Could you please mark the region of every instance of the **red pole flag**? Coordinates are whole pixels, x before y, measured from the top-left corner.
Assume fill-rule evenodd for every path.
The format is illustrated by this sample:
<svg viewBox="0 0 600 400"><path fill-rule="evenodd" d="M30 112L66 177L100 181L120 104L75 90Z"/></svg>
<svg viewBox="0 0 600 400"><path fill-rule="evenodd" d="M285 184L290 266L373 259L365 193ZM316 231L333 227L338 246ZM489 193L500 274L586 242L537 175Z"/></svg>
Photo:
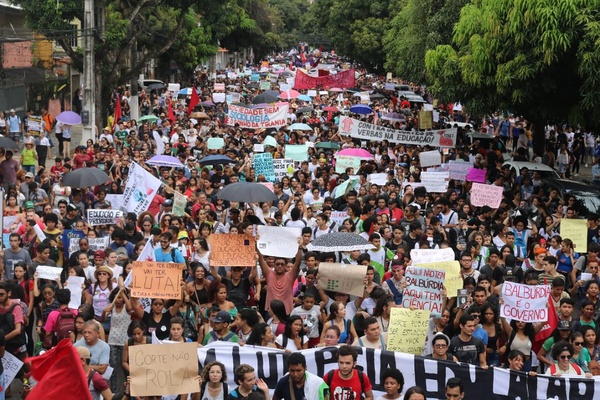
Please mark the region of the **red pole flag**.
<svg viewBox="0 0 600 400"><path fill-rule="evenodd" d="M77 350L69 339L63 339L57 346L41 356L28 358L26 361L31 363L31 376L39 382L26 397L30 400L61 399L71 399L92 400L91 394L87 384L88 380L83 369L81 361Z"/></svg>
<svg viewBox="0 0 600 400"><path fill-rule="evenodd" d="M196 90L195 86L192 86L192 92L190 102L188 106L188 115L190 115L196 106L200 102L198 94Z"/></svg>
<svg viewBox="0 0 600 400"><path fill-rule="evenodd" d="M120 120L122 118L121 103L121 98L119 94L117 94L116 104L115 105L114 112L113 131L116 131Z"/></svg>
<svg viewBox="0 0 600 400"><path fill-rule="evenodd" d="M546 323L539 332L535 335L535 339L534 343L532 347L533 351L537 353L541 348L545 340L549 338L557 327L558 325L558 319L555 307L551 295L550 295L548 300L549 304L548 311L548 319Z"/></svg>
<svg viewBox="0 0 600 400"><path fill-rule="evenodd" d="M175 120L175 118L172 106L172 102L170 98L167 99L168 103L168 114L167 118L171 121L172 124Z"/></svg>

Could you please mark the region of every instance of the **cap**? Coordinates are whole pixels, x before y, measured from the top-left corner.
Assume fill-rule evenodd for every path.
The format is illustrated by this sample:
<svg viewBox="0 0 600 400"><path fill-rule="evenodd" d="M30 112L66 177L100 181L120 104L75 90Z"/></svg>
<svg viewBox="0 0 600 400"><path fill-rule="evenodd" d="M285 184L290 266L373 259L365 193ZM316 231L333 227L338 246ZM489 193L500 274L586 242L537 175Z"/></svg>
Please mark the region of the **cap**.
<svg viewBox="0 0 600 400"><path fill-rule="evenodd" d="M33 209L35 208L34 203L33 201L26 201L24 204L25 209Z"/></svg>
<svg viewBox="0 0 600 400"><path fill-rule="evenodd" d="M100 272L104 272L108 273L109 277L109 279L112 279L113 275L113 273L112 269L107 266L101 266L95 270L94 275L95 278L98 279L98 275Z"/></svg>
<svg viewBox="0 0 600 400"><path fill-rule="evenodd" d="M557 328L559 331L564 330L571 330L571 321L566 320L562 320L558 322L558 326Z"/></svg>
<svg viewBox="0 0 600 400"><path fill-rule="evenodd" d="M102 250L96 250L94 253L94 257L100 257L104 259L105 257L105 252Z"/></svg>
<svg viewBox="0 0 600 400"><path fill-rule="evenodd" d="M188 233L185 231L180 231L178 234L178 240L182 239L184 238L189 239Z"/></svg>
<svg viewBox="0 0 600 400"><path fill-rule="evenodd" d="M13 113L15 112L15 109L10 109L10 112Z"/></svg>
<svg viewBox="0 0 600 400"><path fill-rule="evenodd" d="M534 250L534 253L536 256L540 254L546 254L547 252L547 250L543 247L539 247Z"/></svg>
<svg viewBox="0 0 600 400"><path fill-rule="evenodd" d="M87 360L91 358L91 354L89 349L85 347L81 346L77 346L79 347L76 347L80 358L85 359Z"/></svg>
<svg viewBox="0 0 600 400"><path fill-rule="evenodd" d="M30 172L27 172L25 175L26 178L34 178L34 174Z"/></svg>
<svg viewBox="0 0 600 400"><path fill-rule="evenodd" d="M431 343L435 343L436 340L441 339L445 340L447 346L448 344L449 346L450 341L449 337L445 334L442 332L437 332L433 337Z"/></svg>
<svg viewBox="0 0 600 400"><path fill-rule="evenodd" d="M67 207L67 211L77 211L78 209L79 208L72 203L69 203Z"/></svg>
<svg viewBox="0 0 600 400"><path fill-rule="evenodd" d="M163 206L168 207L172 207L173 205L173 201L172 199L168 199L164 201Z"/></svg>
<svg viewBox="0 0 600 400"><path fill-rule="evenodd" d="M229 323L231 322L231 318L230 314L226 311L219 311L215 317L209 319L213 322L220 323Z"/></svg>

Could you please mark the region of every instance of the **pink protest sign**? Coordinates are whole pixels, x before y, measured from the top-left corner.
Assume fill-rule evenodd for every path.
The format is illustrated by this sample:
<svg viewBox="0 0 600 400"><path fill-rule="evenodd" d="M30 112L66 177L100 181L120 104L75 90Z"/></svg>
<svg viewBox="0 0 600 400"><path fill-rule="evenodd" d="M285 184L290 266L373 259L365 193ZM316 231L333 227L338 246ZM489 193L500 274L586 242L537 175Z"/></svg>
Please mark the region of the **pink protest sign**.
<svg viewBox="0 0 600 400"><path fill-rule="evenodd" d="M470 168L467 173L466 180L472 182L485 183L486 173L487 171L484 169Z"/></svg>
<svg viewBox="0 0 600 400"><path fill-rule="evenodd" d="M473 183L471 190L470 200L472 205L478 207L486 205L494 209L498 208L502 199L503 187L499 186L491 185L486 185L478 183Z"/></svg>

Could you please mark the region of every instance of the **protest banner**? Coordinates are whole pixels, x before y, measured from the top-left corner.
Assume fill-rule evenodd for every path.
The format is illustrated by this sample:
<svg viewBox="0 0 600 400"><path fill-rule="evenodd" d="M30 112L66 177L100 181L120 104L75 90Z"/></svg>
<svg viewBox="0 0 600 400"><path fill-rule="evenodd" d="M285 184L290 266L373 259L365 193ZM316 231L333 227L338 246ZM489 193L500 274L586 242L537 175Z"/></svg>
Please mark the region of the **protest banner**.
<svg viewBox="0 0 600 400"><path fill-rule="evenodd" d="M131 395L137 397L142 396L173 395L199 392L200 388L198 381L197 343L170 343L168 344L150 344L131 346L129 353L129 362L131 377Z"/></svg>
<svg viewBox="0 0 600 400"><path fill-rule="evenodd" d="M226 93L213 93L212 98L212 99L215 104L220 103L224 103L226 99Z"/></svg>
<svg viewBox="0 0 600 400"><path fill-rule="evenodd" d="M87 209L87 221L88 225L92 226L103 225L110 225L119 223L123 218L123 212L119 210L95 209Z"/></svg>
<svg viewBox="0 0 600 400"><path fill-rule="evenodd" d="M134 261L132 264L131 296L140 298L145 297L149 298L172 299L176 300L181 298L181 285L182 273L186 264L142 261Z"/></svg>
<svg viewBox="0 0 600 400"><path fill-rule="evenodd" d="M428 192L437 193L445 193L448 189L449 177L449 173L446 171L442 172L424 171L421 174L421 184L426 188Z"/></svg>
<svg viewBox="0 0 600 400"><path fill-rule="evenodd" d="M387 184L388 178L388 174L386 173L373 173L368 175L368 181L372 184L376 184L380 186Z"/></svg>
<svg viewBox="0 0 600 400"><path fill-rule="evenodd" d="M275 182L275 171L273 162L273 158L271 153L260 153L254 154L253 161L253 167L255 170L255 176L263 175L268 182Z"/></svg>
<svg viewBox="0 0 600 400"><path fill-rule="evenodd" d="M548 311L547 304L551 290L551 285L539 285L533 286L505 281L502 286L501 293L503 301L500 308L500 316L512 320L535 323L538 322L546 322L548 318Z"/></svg>
<svg viewBox="0 0 600 400"><path fill-rule="evenodd" d="M258 229L259 240L257 242L257 247L261 254L278 257L292 258L296 256L298 247L298 240L301 236L301 229L292 227L276 227L259 225L257 229Z"/></svg>
<svg viewBox="0 0 600 400"><path fill-rule="evenodd" d="M254 144L253 147L253 152L257 153L261 153L264 152L264 145L262 144Z"/></svg>
<svg viewBox="0 0 600 400"><path fill-rule="evenodd" d="M218 91L223 92L225 91L225 84L223 83L215 83L214 86L214 91Z"/></svg>
<svg viewBox="0 0 600 400"><path fill-rule="evenodd" d="M123 195L121 194L106 194L106 201L110 203L112 209L115 210L121 210L121 208L123 204Z"/></svg>
<svg viewBox="0 0 600 400"><path fill-rule="evenodd" d="M487 171L484 169L480 169L471 167L468 171L466 178L466 180L470 182L485 183L486 179L486 175Z"/></svg>
<svg viewBox="0 0 600 400"><path fill-rule="evenodd" d="M107 237L97 238L88 238L89 249L90 251L105 250L108 248L110 240L110 236L105 236Z"/></svg>
<svg viewBox="0 0 600 400"><path fill-rule="evenodd" d="M461 269L459 261L451 261L442 261L427 263L416 263L413 261L414 266L444 271L445 275L444 285L447 291L447 297L454 297L459 289L462 289L463 285L463 279L461 275Z"/></svg>
<svg viewBox="0 0 600 400"><path fill-rule="evenodd" d="M383 373L390 369L399 369L405 378L404 387L420 386L425 392L424 397L428 399L446 399L445 390L447 379L454 377L460 378L464 388L464 400L559 399L563 400L588 399L596 399L600 394L600 380L586 379L582 377L561 377L541 375L531 376L526 373L502 368L491 368L484 370L473 365L433 359L399 352L375 350L357 347L358 356L356 364L357 369L366 373L373 387L373 398L385 395ZM263 379L269 388L274 388L287 371L287 361L290 354L278 349L255 346L242 346L228 342L218 341L198 349L198 357L201 367L214 360L225 364L228 386L237 387L238 383L234 381L234 368L242 363L254 366L257 378ZM307 371L321 377L331 370L338 368L337 355L338 347L327 347L301 350L307 362Z"/></svg>
<svg viewBox="0 0 600 400"><path fill-rule="evenodd" d="M294 89L298 90L324 88L333 88L333 87L345 89L346 88L350 88L355 86L355 70L351 69L334 74L332 74L325 76L311 76L299 69L296 72L294 84Z"/></svg>
<svg viewBox="0 0 600 400"><path fill-rule="evenodd" d="M260 89L264 91L272 89L271 88L271 82L267 81L261 81L260 84Z"/></svg>
<svg viewBox="0 0 600 400"><path fill-rule="evenodd" d="M83 231L64 229L61 237L61 241L63 245L63 251L66 258L68 259L72 253L79 250L79 239L86 237Z"/></svg>
<svg viewBox="0 0 600 400"><path fill-rule="evenodd" d="M38 115L29 115L27 118L27 129L29 133L33 136L39 136L40 132L42 132L43 128L42 126L43 124L43 117Z"/></svg>
<svg viewBox="0 0 600 400"><path fill-rule="evenodd" d="M70 301L68 307L72 309L78 309L81 304L82 293L83 291L83 286L85 282L85 278L77 276L69 276L66 282L66 288L70 290L71 294Z"/></svg>
<svg viewBox="0 0 600 400"><path fill-rule="evenodd" d="M3 368L4 381L1 386L3 389L9 387L16 376L23 366L23 362L18 358L13 355L9 352L5 351L3 356L1 360Z"/></svg>
<svg viewBox="0 0 600 400"><path fill-rule="evenodd" d="M62 267L56 267L41 265L39 265L36 269L37 274L39 279L45 279L53 281L60 277L62 271Z"/></svg>
<svg viewBox="0 0 600 400"><path fill-rule="evenodd" d="M567 238L573 241L575 251L578 253L587 253L588 235L587 219L575 219L561 218L559 227L560 235L563 239Z"/></svg>
<svg viewBox="0 0 600 400"><path fill-rule="evenodd" d="M453 160L449 161L449 166L448 170L450 179L457 180L465 180L469 170L472 166L472 164L465 162L460 162Z"/></svg>
<svg viewBox="0 0 600 400"><path fill-rule="evenodd" d="M360 167L361 163L361 158L352 156L340 155L336 155L335 158L336 159L335 170L338 173L345 173L347 168L353 168L353 173L356 173Z"/></svg>
<svg viewBox="0 0 600 400"><path fill-rule="evenodd" d="M470 200L472 205L478 207L486 205L494 209L498 208L502 199L503 190L503 186L488 185L477 183L473 183L471 188L470 195Z"/></svg>
<svg viewBox="0 0 600 400"><path fill-rule="evenodd" d="M299 162L307 161L308 157L308 145L285 145L285 157L293 160Z"/></svg>
<svg viewBox="0 0 600 400"><path fill-rule="evenodd" d="M398 351L415 355L422 355L427 334L430 315L430 311L420 310L413 310L406 308L393 307L390 311L390 317L387 334L386 351Z"/></svg>
<svg viewBox="0 0 600 400"><path fill-rule="evenodd" d="M442 307L443 299L441 293L444 284L445 276L445 271L419 267L407 266L405 270L405 279L407 286L404 290L402 300L402 307L407 308L415 308L421 310L426 310L435 313L443 313Z"/></svg>
<svg viewBox="0 0 600 400"><path fill-rule="evenodd" d="M133 212L139 215L141 213L146 211L161 185L161 181L155 177L136 163L132 162L130 166L129 173L123 195L123 208L128 212Z"/></svg>
<svg viewBox="0 0 600 400"><path fill-rule="evenodd" d="M421 167L423 167L438 166L442 164L441 157L441 153L437 150L433 150L431 151L427 151L419 153L419 159Z"/></svg>
<svg viewBox="0 0 600 400"><path fill-rule="evenodd" d="M419 112L419 117L418 121L419 125L419 129L427 130L431 130L433 127L433 111L428 110L424 110Z"/></svg>
<svg viewBox="0 0 600 400"><path fill-rule="evenodd" d="M364 281L367 270L367 266L361 265L355 265L336 263L329 263L321 262L319 265L319 278L317 288L320 289L333 291L362 297L364 294Z"/></svg>
<svg viewBox="0 0 600 400"><path fill-rule="evenodd" d="M336 199L344 195L348 190L352 190L358 181L358 179L352 179L352 178L340 183L336 188L335 186L332 196L335 200Z"/></svg>
<svg viewBox="0 0 600 400"><path fill-rule="evenodd" d="M330 220L336 224L335 226L337 227L341 227L343 225L343 221L348 218L347 212L345 211L332 211L331 213Z"/></svg>
<svg viewBox="0 0 600 400"><path fill-rule="evenodd" d="M255 239L252 235L229 234L209 235L209 245L211 250L209 258L210 266L225 267L232 267L236 266L245 267L256 267L255 252Z"/></svg>
<svg viewBox="0 0 600 400"><path fill-rule="evenodd" d="M275 180L279 182L285 176L291 175L290 170L293 172L294 164L294 160L290 158L286 158L284 159L273 159L273 163L275 175Z"/></svg>
<svg viewBox="0 0 600 400"><path fill-rule="evenodd" d="M187 204L187 199L188 198L179 192L175 191L174 193L173 204L173 214L177 216L184 216L185 214L185 208Z"/></svg>
<svg viewBox="0 0 600 400"><path fill-rule="evenodd" d="M227 125L232 126L239 124L240 128L255 129L266 128L278 128L287 124L287 115L289 111L289 107L288 103L277 103L264 108L250 108L233 104L228 107L227 121Z"/></svg>
<svg viewBox="0 0 600 400"><path fill-rule="evenodd" d="M174 96L176 96L178 95L181 90L181 84L177 83L168 83L167 91L174 93Z"/></svg>
<svg viewBox="0 0 600 400"><path fill-rule="evenodd" d="M388 128L354 119L349 117L341 116L339 122L339 133L345 135L367 141L380 141L387 140L391 143L396 144L427 145L435 147L452 147L456 145L457 132L457 128L414 132L412 131L405 131Z"/></svg>
<svg viewBox="0 0 600 400"><path fill-rule="evenodd" d="M224 139L219 137L210 137L212 138L208 138L206 144L208 149L211 150L218 150L222 149L225 145Z"/></svg>

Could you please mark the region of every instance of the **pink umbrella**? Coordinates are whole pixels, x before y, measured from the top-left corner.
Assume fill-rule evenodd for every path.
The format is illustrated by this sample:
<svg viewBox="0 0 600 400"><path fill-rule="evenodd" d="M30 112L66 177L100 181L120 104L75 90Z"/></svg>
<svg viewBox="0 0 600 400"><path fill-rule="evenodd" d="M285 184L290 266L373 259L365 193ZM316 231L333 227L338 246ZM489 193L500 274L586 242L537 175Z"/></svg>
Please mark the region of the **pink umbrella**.
<svg viewBox="0 0 600 400"><path fill-rule="evenodd" d="M339 112L339 109L337 107L333 106L328 106L324 108L323 107L323 111L332 112Z"/></svg>
<svg viewBox="0 0 600 400"><path fill-rule="evenodd" d="M339 88L332 88L328 90L331 92L343 92L346 90Z"/></svg>
<svg viewBox="0 0 600 400"><path fill-rule="evenodd" d="M292 89L291 90L287 90L280 93L279 97L282 99L295 99L297 98L302 94L297 91Z"/></svg>
<svg viewBox="0 0 600 400"><path fill-rule="evenodd" d="M359 148L350 148L339 151L335 155L339 155L356 157L364 159L373 159L374 157L369 151Z"/></svg>

